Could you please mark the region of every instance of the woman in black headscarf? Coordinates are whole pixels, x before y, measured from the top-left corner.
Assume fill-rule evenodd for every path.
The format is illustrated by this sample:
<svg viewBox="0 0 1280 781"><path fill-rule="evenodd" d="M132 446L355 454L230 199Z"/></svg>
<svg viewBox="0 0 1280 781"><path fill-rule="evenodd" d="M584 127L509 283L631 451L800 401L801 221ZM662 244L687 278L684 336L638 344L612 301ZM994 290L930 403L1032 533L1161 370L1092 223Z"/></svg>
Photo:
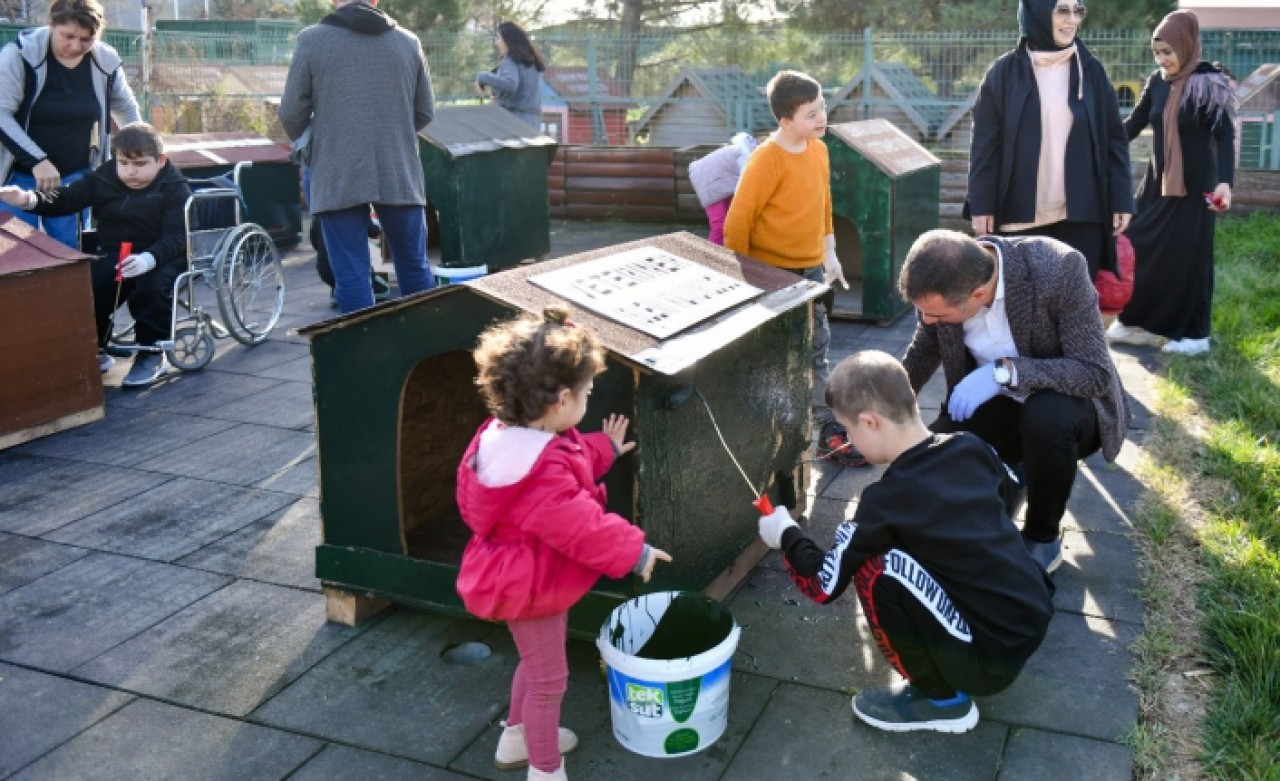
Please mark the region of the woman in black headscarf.
<svg viewBox="0 0 1280 781"><path fill-rule="evenodd" d="M1235 104L1228 78L1218 67L1202 61L1198 19L1190 11L1177 11L1166 16L1152 35L1152 51L1159 68L1149 76L1137 105L1124 125L1129 137L1134 139L1149 123L1154 134L1153 153L1138 192L1139 212L1127 234L1135 249L1136 267L1133 297L1106 334L1113 342L1148 342L1152 334L1168 338L1163 351L1194 356L1208 351L1214 276L1215 214L1230 209L1234 168Z"/></svg>
<svg viewBox="0 0 1280 781"><path fill-rule="evenodd" d="M997 59L984 77L975 106L966 214L976 234L1039 235L1059 239L1081 252L1088 263L1091 280L1099 268L1117 271L1115 237L1125 229L1133 212L1128 146L1113 87L1102 65L1076 36L1086 11L1076 0L1020 0L1018 14L1021 36L1017 48Z"/></svg>

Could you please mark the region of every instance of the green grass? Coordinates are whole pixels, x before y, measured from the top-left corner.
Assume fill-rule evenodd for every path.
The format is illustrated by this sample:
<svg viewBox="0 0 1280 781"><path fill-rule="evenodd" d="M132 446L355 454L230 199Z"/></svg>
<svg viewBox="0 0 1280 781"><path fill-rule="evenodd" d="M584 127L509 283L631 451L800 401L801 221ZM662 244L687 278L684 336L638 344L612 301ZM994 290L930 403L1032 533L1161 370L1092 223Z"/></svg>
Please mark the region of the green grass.
<svg viewBox="0 0 1280 781"><path fill-rule="evenodd" d="M1164 394L1191 398L1207 425L1194 463L1202 475L1225 488L1209 492L1204 523L1195 530L1209 576L1196 600L1204 618L1205 656L1219 676L1204 724L1203 769L1210 778L1280 779L1280 215L1257 215L1223 222L1218 228L1212 352L1208 357L1178 358L1169 367ZM1166 535L1167 518L1147 531Z"/></svg>

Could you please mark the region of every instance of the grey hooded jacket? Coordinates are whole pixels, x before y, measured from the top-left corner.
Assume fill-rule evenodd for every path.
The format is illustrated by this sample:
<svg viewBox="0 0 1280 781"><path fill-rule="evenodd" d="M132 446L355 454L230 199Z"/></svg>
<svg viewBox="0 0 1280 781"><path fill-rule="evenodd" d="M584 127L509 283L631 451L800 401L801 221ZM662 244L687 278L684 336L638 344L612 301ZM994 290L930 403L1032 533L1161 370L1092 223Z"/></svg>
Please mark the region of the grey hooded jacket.
<svg viewBox="0 0 1280 781"><path fill-rule="evenodd" d="M15 159L15 150L28 155L37 162L47 156L26 134L31 108L45 86L49 53L50 28L46 26L22 31L16 40L4 46L0 53L0 182L7 181ZM87 55L94 66L91 70L93 84L100 111L95 147L91 149L89 168L94 169L110 157L110 118L114 117L119 126L140 121L139 109L121 66L121 58L111 45L97 41Z"/></svg>
<svg viewBox="0 0 1280 781"><path fill-rule="evenodd" d="M278 113L288 137L298 139L309 126L312 138L309 147L311 178L310 206L313 213L336 211L369 203L408 206L427 203L417 134L434 116L434 101L427 65L419 40L377 9L359 2L350 2L299 33Z"/></svg>

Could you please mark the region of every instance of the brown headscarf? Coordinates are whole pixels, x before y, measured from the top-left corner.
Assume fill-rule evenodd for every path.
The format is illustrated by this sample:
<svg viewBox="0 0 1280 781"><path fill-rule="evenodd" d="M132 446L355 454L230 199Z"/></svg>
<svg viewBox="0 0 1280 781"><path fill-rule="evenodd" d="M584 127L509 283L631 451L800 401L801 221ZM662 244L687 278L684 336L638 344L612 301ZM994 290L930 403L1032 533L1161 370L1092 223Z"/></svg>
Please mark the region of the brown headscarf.
<svg viewBox="0 0 1280 781"><path fill-rule="evenodd" d="M1155 29L1152 38L1168 44L1178 56L1179 70L1171 77L1164 77L1171 87L1163 112L1164 169L1162 180L1162 196L1186 196L1186 190L1183 171L1183 157L1178 122L1178 118L1188 80L1194 74L1201 63L1201 47L1198 18L1190 11L1180 10L1168 14Z"/></svg>

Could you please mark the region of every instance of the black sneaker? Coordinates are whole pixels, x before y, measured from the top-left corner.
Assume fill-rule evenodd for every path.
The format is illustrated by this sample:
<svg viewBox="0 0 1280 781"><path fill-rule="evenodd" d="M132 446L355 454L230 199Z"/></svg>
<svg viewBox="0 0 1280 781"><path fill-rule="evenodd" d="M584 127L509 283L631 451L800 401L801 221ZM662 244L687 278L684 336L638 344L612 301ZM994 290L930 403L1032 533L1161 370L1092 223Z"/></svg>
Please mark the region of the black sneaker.
<svg viewBox="0 0 1280 781"><path fill-rule="evenodd" d="M868 461L856 450L848 439L845 429L838 423L833 420L824 424L820 432L817 448L817 454L819 458L830 460L842 466L858 467L868 465Z"/></svg>
<svg viewBox="0 0 1280 781"><path fill-rule="evenodd" d="M899 732L924 730L951 733L964 733L975 727L978 721L978 708L968 695L962 694L943 704L936 704L908 683L895 686L866 689L853 698L852 707L856 716L870 725L886 731Z"/></svg>

